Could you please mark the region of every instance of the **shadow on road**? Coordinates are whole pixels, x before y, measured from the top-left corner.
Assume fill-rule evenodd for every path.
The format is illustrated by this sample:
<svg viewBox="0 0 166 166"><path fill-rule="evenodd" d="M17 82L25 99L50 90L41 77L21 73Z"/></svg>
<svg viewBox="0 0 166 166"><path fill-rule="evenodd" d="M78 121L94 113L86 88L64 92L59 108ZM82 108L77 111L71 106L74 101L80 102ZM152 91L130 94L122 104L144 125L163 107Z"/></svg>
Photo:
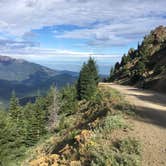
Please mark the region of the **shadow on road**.
<svg viewBox="0 0 166 166"><path fill-rule="evenodd" d="M131 95L136 97L141 100L149 102L155 104L165 107L165 112L166 110L166 96L165 96L161 94L153 94L149 93L143 94L138 94L128 93L128 95Z"/></svg>
<svg viewBox="0 0 166 166"><path fill-rule="evenodd" d="M136 115L137 115L141 118L137 118L137 120L138 120L148 123L154 124L164 128L166 128L166 111L161 111L154 109L147 108L147 107L146 107L141 106L137 107L135 111Z"/></svg>

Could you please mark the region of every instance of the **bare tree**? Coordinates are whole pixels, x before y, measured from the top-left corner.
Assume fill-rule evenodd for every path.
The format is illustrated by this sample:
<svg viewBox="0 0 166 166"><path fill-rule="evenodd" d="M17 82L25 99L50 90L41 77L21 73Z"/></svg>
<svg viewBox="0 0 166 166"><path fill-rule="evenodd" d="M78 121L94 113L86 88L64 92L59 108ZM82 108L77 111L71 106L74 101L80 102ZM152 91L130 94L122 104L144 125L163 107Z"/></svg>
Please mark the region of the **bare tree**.
<svg viewBox="0 0 166 166"><path fill-rule="evenodd" d="M48 125L48 130L50 131L54 131L54 130L56 126L56 124L58 120L58 114L60 110L60 106L59 95L57 90L56 87L52 87L51 89L52 97L52 103L49 109Z"/></svg>

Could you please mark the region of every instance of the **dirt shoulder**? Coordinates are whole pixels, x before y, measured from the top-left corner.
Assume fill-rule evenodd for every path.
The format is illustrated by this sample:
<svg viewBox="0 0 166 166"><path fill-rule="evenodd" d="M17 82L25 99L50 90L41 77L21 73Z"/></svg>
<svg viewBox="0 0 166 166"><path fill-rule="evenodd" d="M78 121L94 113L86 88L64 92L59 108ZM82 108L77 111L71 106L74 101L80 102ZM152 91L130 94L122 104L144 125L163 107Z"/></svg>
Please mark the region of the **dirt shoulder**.
<svg viewBox="0 0 166 166"><path fill-rule="evenodd" d="M151 91L142 90L140 89L128 86L124 86L115 84L105 83L101 83L101 84L106 86L117 90L122 94L123 94L126 100L131 104L135 106L136 110L137 118L127 119L128 123L132 124L134 129L129 132L129 136L133 136L141 141L143 145L142 161L142 165L145 166L165 166L166 164L166 95Z"/></svg>

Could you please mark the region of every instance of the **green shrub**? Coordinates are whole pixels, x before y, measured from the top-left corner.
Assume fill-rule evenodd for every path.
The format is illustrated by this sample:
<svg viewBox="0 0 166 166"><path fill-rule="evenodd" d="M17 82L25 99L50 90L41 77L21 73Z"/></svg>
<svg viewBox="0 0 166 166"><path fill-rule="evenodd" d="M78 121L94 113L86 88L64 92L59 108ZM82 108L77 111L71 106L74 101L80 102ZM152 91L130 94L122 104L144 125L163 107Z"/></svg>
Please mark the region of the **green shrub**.
<svg viewBox="0 0 166 166"><path fill-rule="evenodd" d="M78 107L77 95L76 88L75 86L69 86L68 84L68 86L62 89L61 92L61 109L60 113L61 113L65 114L70 115L76 112Z"/></svg>
<svg viewBox="0 0 166 166"><path fill-rule="evenodd" d="M112 166L140 166L140 157L136 155L122 154L118 154L114 156L114 160L113 161Z"/></svg>
<svg viewBox="0 0 166 166"><path fill-rule="evenodd" d="M139 142L137 140L129 138L128 138L126 139L125 139L117 143L117 147L121 153L133 154L140 155L141 151Z"/></svg>
<svg viewBox="0 0 166 166"><path fill-rule="evenodd" d="M104 130L109 131L107 132L114 130L114 129L118 129L124 127L124 123L123 119L121 115L113 115L115 116L110 115L106 117L104 121Z"/></svg>
<svg viewBox="0 0 166 166"><path fill-rule="evenodd" d="M91 163L92 166L109 166L107 165L116 166L140 166L141 162L140 163L141 159L140 154L141 153L140 146L139 142L134 139L128 138L120 141L119 141L114 145L113 145L107 141L109 140L102 141L102 143L91 147L90 150L92 160Z"/></svg>

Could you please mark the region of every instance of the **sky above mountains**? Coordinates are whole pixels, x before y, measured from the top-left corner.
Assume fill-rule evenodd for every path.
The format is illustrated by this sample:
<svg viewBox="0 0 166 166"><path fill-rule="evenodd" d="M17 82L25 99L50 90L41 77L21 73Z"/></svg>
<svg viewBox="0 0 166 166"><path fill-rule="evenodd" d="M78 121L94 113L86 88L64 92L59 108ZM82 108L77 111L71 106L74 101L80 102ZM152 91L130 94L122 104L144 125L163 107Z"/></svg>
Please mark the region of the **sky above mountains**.
<svg viewBox="0 0 166 166"><path fill-rule="evenodd" d="M165 8L166 4L165 0L110 0L47 0L19 0L15 1L11 0L0 0L0 54L10 55L15 57L24 58L36 62L49 65L49 62L52 62L56 60L59 61L67 59L76 63L82 63L83 60L90 55L92 55L100 60L102 59L107 62L109 57L112 64L117 57L117 59L131 47L136 47L139 41L154 28L160 25L166 25L166 12Z"/></svg>

